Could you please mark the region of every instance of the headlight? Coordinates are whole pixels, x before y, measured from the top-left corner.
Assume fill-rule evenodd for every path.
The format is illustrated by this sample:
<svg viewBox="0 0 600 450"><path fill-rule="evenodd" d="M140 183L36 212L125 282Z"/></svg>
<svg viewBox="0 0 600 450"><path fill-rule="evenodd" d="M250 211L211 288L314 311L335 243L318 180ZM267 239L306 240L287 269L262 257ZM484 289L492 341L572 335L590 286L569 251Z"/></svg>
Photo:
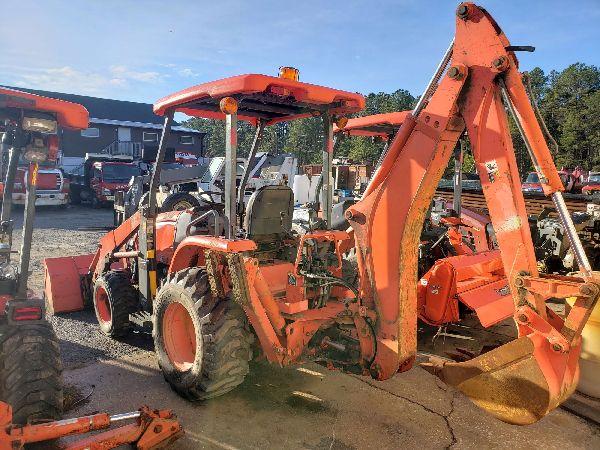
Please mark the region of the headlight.
<svg viewBox="0 0 600 450"><path fill-rule="evenodd" d="M299 79L299 70L293 67L285 66L283 66L279 68L279 77L285 79L293 80L294 81L298 81Z"/></svg>
<svg viewBox="0 0 600 450"><path fill-rule="evenodd" d="M42 118L30 117L23 117L22 128L28 131L33 131L51 134L55 134L57 131L57 123L55 120Z"/></svg>
<svg viewBox="0 0 600 450"><path fill-rule="evenodd" d="M102 191L103 195L111 195L112 193L110 189L105 188L104 187Z"/></svg>

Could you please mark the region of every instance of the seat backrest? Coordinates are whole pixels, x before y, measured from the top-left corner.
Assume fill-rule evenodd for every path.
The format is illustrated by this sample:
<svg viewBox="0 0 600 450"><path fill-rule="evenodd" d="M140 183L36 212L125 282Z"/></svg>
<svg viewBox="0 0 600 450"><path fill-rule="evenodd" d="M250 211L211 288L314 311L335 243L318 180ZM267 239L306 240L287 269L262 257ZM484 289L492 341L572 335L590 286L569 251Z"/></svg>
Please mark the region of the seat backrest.
<svg viewBox="0 0 600 450"><path fill-rule="evenodd" d="M280 238L290 233L292 226L292 221L294 200L293 191L287 186L280 186L273 185L269 186L264 186L256 190L249 199L244 220L244 226L248 239L261 240L267 238Z"/></svg>
<svg viewBox="0 0 600 450"><path fill-rule="evenodd" d="M341 202L335 204L332 208L332 220L331 229L334 230L344 231L348 229L350 225L349 224L345 217L345 213L347 209L351 206L357 202L353 199L351 200L345 200Z"/></svg>

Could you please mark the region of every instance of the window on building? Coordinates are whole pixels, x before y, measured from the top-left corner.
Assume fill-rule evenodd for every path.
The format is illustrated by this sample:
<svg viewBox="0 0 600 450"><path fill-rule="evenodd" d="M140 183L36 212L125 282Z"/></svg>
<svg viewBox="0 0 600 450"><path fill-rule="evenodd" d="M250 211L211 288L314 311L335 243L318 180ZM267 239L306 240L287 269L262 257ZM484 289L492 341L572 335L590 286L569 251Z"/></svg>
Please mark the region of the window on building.
<svg viewBox="0 0 600 450"><path fill-rule="evenodd" d="M194 137L192 136L187 135L183 135L179 137L179 143L185 145L193 145L194 143Z"/></svg>
<svg viewBox="0 0 600 450"><path fill-rule="evenodd" d="M158 142L158 133L156 132L143 132L143 141L146 142Z"/></svg>
<svg viewBox="0 0 600 450"><path fill-rule="evenodd" d="M81 130L81 136L84 137L93 138L97 138L101 135L100 134L99 128L86 128L88 129Z"/></svg>

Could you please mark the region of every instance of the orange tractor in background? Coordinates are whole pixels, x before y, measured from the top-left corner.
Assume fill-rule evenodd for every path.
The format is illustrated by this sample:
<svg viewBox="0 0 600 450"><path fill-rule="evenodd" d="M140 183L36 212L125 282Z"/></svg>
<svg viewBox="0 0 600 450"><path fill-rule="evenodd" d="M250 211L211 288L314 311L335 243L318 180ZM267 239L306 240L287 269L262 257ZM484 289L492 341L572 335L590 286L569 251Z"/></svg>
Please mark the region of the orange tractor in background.
<svg viewBox="0 0 600 450"><path fill-rule="evenodd" d="M229 391L241 383L248 371L254 337L267 360L281 366L312 360L340 370L385 380L413 366L417 352L418 260L421 231L439 180L462 135L469 138L494 229L502 267L488 267L488 275L503 271L519 338L463 363L433 361L427 368L467 395L476 404L502 420L517 424L534 423L565 400L576 388L582 329L600 294L598 273L592 272L561 195L563 188L519 73L515 52L526 48L512 46L490 14L472 3L462 3L456 11L456 35L414 110L406 116L360 201L347 209L348 231L332 230L330 168L333 145L333 123L341 116L355 112L365 106L363 96L300 82L286 69L282 78L251 74L192 87L157 101L154 109L165 121L148 199L136 214L102 239L97 254L89 256L89 269L71 258L61 258L62 272L47 264L47 299L56 306L67 294L80 303L84 292L90 292L102 327L109 335L125 331L140 312L151 318L157 359L167 381L182 397L205 400ZM322 118L324 135L323 210L325 226L298 237L291 234L292 192L285 186L266 186L256 191L245 208L239 200L245 183L236 186L237 119L257 124L257 138L263 125L309 115ZM215 204L207 211L195 209L157 214L155 193L174 113L226 119L226 176L224 205ZM546 195L552 196L582 270L577 276L559 277L538 274L506 112L512 114L523 136ZM353 249L357 257L357 274L352 283L341 276L346 253ZM568 315L560 317L545 305L548 299L576 299ZM430 281L426 287L432 294L437 287ZM455 258L482 257L462 253ZM490 291L481 288L487 302Z"/></svg>
<svg viewBox="0 0 600 450"><path fill-rule="evenodd" d="M63 409L62 367L58 342L51 325L46 319L44 301L36 296L28 287L29 268L35 215L36 191L40 163L56 160L58 151L58 127L79 130L88 127L88 111L81 105L13 90L0 88L0 119L2 126L0 155L2 180L2 209L0 223L0 449L20 449L27 444L43 442L65 436L106 429L123 421L135 422L68 444L67 449L112 448L131 442L140 450L161 448L179 438L184 432L171 411L158 411L143 407L138 411L110 416L105 413L79 418L56 421ZM18 268L11 265L13 224L11 220L13 191L20 159L29 161L21 247Z"/></svg>
<svg viewBox="0 0 600 450"><path fill-rule="evenodd" d="M61 375L62 368L57 339L45 316L44 301L36 296L28 287L31 248L35 215L36 189L39 179L39 164L49 161L56 161L58 150L58 126L73 129L85 129L88 124L88 112L80 105L2 88L0 92L0 118L2 129L0 159L2 163L3 196L0 223L0 401L12 405L14 423L23 424L35 419L52 419L60 416L63 401ZM18 181L18 168L20 159L28 162L25 205L22 235L18 266L12 265L13 243L13 223L11 218L14 186Z"/></svg>

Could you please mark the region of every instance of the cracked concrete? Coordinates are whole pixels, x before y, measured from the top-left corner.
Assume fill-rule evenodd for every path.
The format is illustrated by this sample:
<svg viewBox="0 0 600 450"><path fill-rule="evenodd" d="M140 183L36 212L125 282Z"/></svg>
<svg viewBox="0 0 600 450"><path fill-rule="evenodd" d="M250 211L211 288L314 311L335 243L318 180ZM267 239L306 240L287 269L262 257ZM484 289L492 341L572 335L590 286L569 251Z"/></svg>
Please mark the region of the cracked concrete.
<svg viewBox="0 0 600 450"><path fill-rule="evenodd" d="M373 387L376 389L383 391L393 396L419 406L429 413L436 415L443 419L447 428L450 440L450 444L444 447L449 450L457 441L455 434L449 419L454 411L454 404L455 392L451 393L449 412L443 413L439 412L417 401L402 395L388 391L383 387L377 385L365 378L352 375L352 377ZM436 378L435 382L438 388L447 393L447 388L443 388L438 384L438 380Z"/></svg>
<svg viewBox="0 0 600 450"><path fill-rule="evenodd" d="M438 379L419 368L398 375L391 380L380 382L367 378L334 372L313 364L306 365L307 371L299 371L297 367L280 369L263 362L252 364L250 374L240 387L227 395L204 403L190 403L178 397L164 381L151 353L145 353L117 360L100 362L66 372L66 380L86 395L94 383L96 387L87 402L66 414L71 417L103 409L114 413L135 409L141 404L175 409L186 430L186 436L174 446L179 449L230 449L277 448L306 449L391 449L405 447L418 447L422 449L475 448L513 449L520 448L600 449L600 429L563 410L556 410L537 424L521 427L505 424L482 412L460 393L440 383Z"/></svg>

